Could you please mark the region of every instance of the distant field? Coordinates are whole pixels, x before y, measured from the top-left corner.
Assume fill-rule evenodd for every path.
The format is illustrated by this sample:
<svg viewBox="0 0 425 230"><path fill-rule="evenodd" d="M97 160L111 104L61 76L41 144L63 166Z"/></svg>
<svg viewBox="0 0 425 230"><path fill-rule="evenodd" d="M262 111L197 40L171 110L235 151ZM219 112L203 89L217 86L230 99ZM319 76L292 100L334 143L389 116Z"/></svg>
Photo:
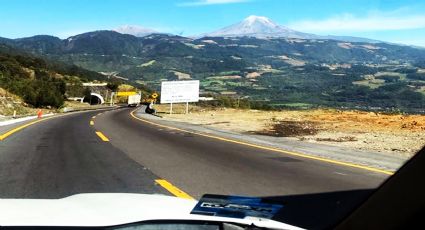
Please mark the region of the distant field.
<svg viewBox="0 0 425 230"><path fill-rule="evenodd" d="M353 84L355 85L359 85L366 86L372 89L375 89L385 84L385 80L381 79L373 79L371 80L354 81Z"/></svg>
<svg viewBox="0 0 425 230"><path fill-rule="evenodd" d="M144 63L138 66L139 67L146 67L152 65L157 61L155 60L151 60L151 61Z"/></svg>
<svg viewBox="0 0 425 230"><path fill-rule="evenodd" d="M221 76L230 75L236 75L240 74L240 71L239 70L235 70L233 71L223 71L217 74Z"/></svg>
<svg viewBox="0 0 425 230"><path fill-rule="evenodd" d="M242 77L238 75L225 75L221 76L217 76L209 77L206 79L210 79L225 80L239 79L243 78Z"/></svg>
<svg viewBox="0 0 425 230"><path fill-rule="evenodd" d="M374 73L375 77L386 76L401 77L405 77L406 75L407 74L403 74L395 72L390 72L386 71L388 72L379 72L375 74Z"/></svg>

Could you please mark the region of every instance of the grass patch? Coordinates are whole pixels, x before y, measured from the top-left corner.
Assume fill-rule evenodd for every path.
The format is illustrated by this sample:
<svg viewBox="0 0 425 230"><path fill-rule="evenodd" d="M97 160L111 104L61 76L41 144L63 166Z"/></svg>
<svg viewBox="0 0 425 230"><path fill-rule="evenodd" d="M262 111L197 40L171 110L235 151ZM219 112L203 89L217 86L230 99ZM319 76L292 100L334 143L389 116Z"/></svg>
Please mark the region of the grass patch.
<svg viewBox="0 0 425 230"><path fill-rule="evenodd" d="M357 85L366 86L372 89L374 89L379 88L379 87L384 85L385 84L385 80L381 79L373 79L371 80L366 80L356 81L352 82L353 85Z"/></svg>
<svg viewBox="0 0 425 230"><path fill-rule="evenodd" d="M224 71L217 74L221 76L230 75L239 75L240 73L241 72L236 70L234 71Z"/></svg>
<svg viewBox="0 0 425 230"><path fill-rule="evenodd" d="M225 85L225 83L221 80L205 80L200 82L201 86L207 87L208 86L214 86L221 85Z"/></svg>

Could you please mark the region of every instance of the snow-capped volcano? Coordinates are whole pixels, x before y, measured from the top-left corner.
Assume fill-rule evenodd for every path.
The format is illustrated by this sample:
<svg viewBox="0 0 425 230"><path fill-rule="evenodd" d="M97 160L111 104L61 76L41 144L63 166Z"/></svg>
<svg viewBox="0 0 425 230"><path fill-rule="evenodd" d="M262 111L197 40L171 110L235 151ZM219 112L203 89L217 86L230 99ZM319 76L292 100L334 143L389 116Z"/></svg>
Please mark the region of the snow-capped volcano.
<svg viewBox="0 0 425 230"><path fill-rule="evenodd" d="M154 33L158 33L157 31L139 26L133 25L123 25L125 26L121 26L113 30L119 33L133 35L137 37L143 37Z"/></svg>
<svg viewBox="0 0 425 230"><path fill-rule="evenodd" d="M202 35L202 36L221 37L237 37L246 36L262 38L269 37L280 37L303 38L312 38L316 37L316 35L299 32L288 28L284 26L279 25L268 18L267 17L251 15L240 22L236 24L220 29L220 30Z"/></svg>
<svg viewBox="0 0 425 230"><path fill-rule="evenodd" d="M248 36L246 37L267 38L289 38L312 39L327 39L351 42L358 42L377 43L381 42L381 41L358 37L345 36L323 35L319 35L307 33L300 32L278 24L266 17L260 16L251 15L242 21L238 23L221 29L214 32L203 34L197 37L241 37Z"/></svg>

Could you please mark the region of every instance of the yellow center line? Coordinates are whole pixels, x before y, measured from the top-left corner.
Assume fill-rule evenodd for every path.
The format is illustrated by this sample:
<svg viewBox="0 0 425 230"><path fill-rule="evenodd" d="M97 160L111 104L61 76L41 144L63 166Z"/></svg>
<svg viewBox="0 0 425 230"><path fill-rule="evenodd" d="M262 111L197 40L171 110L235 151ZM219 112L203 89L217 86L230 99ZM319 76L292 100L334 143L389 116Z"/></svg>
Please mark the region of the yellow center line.
<svg viewBox="0 0 425 230"><path fill-rule="evenodd" d="M160 124L136 117L133 113L137 110L133 110L130 114L133 118L144 122L150 124L160 127L183 132L193 134L210 138L227 142L243 145L260 149L272 151L286 154L309 159L316 160L329 163L361 169L369 171L381 173L393 176L394 172L368 166L352 163L329 159L316 156L313 156L301 153L285 150L264 146L259 145L246 142L239 141L221 137L203 133L190 131L170 126Z"/></svg>
<svg viewBox="0 0 425 230"><path fill-rule="evenodd" d="M92 126L94 125L94 121L92 119L90 122L91 127Z"/></svg>
<svg viewBox="0 0 425 230"><path fill-rule="evenodd" d="M177 197L182 198L189 199L193 199L191 200L195 199L188 194L176 187L167 181L163 179L158 179L154 181L171 193Z"/></svg>
<svg viewBox="0 0 425 230"><path fill-rule="evenodd" d="M102 132L98 131L96 131L96 133L102 141L108 142L109 140Z"/></svg>

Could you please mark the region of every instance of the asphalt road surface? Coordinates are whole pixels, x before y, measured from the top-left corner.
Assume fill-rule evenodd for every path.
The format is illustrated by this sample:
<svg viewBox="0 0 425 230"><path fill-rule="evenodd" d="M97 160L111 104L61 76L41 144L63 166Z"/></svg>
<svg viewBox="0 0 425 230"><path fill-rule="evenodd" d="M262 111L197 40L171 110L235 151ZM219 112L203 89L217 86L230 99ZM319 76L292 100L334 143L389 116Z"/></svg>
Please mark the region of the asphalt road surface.
<svg viewBox="0 0 425 230"><path fill-rule="evenodd" d="M196 199L205 194L228 194L282 198L289 197L298 199L307 195L345 194L345 203L353 205L357 194L358 200L385 180L387 175L360 169L298 157L228 142L156 126L133 118L130 113L133 109L124 108L114 110L73 113L39 122L23 129L0 141L0 198L59 198L78 193L97 192L119 192L173 194L168 189L155 181L162 178Z"/></svg>

